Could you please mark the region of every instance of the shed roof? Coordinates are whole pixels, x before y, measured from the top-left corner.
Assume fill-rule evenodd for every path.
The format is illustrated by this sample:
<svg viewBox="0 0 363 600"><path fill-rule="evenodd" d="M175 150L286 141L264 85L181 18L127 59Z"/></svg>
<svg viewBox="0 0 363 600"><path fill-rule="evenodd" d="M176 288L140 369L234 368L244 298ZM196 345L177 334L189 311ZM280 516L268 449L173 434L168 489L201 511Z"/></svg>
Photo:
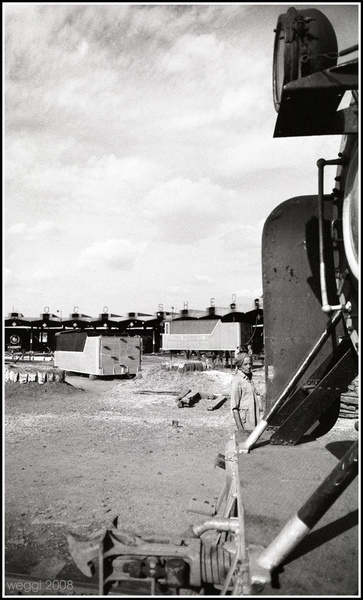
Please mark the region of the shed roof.
<svg viewBox="0 0 363 600"><path fill-rule="evenodd" d="M17 326L21 326L25 327L28 326L32 326L37 320L38 319L34 318L14 317L10 317L10 318L5 319L5 327L9 327L13 326L13 327Z"/></svg>
<svg viewBox="0 0 363 600"><path fill-rule="evenodd" d="M244 312L234 311L230 311L232 312L226 314L221 318L222 322L245 322L245 314Z"/></svg>
<svg viewBox="0 0 363 600"><path fill-rule="evenodd" d="M90 319L89 321L91 326L94 327L105 327L105 325L108 327L119 327L119 322L121 321L107 318L96 318L94 319Z"/></svg>
<svg viewBox="0 0 363 600"><path fill-rule="evenodd" d="M89 326L90 324L91 319L89 317L88 319L82 318L73 318L75 319L70 319L62 320L62 325L66 326L67 327L74 327L72 328L79 327L84 328Z"/></svg>

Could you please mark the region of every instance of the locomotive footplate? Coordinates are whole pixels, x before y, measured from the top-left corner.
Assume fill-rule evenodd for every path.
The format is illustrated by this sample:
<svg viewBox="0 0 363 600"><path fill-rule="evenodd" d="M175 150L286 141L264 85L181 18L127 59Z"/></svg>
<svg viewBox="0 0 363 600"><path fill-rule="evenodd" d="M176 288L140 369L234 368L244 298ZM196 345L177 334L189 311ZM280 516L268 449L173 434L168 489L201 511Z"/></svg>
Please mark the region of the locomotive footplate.
<svg viewBox="0 0 363 600"><path fill-rule="evenodd" d="M268 431L248 455L243 450L246 434L239 431L236 440L239 478L243 500L246 546L248 554L251 590L276 593L280 589L282 594L288 596L303 594L316 596L323 595L355 594L358 587L358 482L356 477L358 470L358 437L353 426L343 441L331 441L334 437L329 433L298 446L270 445L267 437ZM349 560L342 563L342 556L350 556Z"/></svg>

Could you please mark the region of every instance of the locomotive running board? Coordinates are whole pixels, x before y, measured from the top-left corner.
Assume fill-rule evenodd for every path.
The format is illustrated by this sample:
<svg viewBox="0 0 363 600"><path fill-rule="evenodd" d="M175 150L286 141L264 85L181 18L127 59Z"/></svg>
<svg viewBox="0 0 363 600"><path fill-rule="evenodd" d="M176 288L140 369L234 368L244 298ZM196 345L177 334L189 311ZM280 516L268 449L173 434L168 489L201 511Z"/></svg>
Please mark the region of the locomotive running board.
<svg viewBox="0 0 363 600"><path fill-rule="evenodd" d="M296 445L306 433L315 437L324 434L333 426L339 414L340 400L340 394L352 381L358 375L358 361L356 353L348 340L341 343L336 350L320 366L310 378L310 381L314 381L314 376L325 370L327 363L331 366L322 378L315 377L315 384L311 392L307 393L309 387L308 383L297 390L282 408L284 412L287 408L289 415L270 438L270 444ZM318 430L324 428L324 420L327 421L328 428L322 432Z"/></svg>

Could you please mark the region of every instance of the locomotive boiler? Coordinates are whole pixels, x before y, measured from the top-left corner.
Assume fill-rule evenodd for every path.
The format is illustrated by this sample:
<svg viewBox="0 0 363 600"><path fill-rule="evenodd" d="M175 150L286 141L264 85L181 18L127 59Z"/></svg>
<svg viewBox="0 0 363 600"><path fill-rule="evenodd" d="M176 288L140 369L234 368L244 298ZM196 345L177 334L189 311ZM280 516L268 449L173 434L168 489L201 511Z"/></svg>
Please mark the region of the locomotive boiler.
<svg viewBox="0 0 363 600"><path fill-rule="evenodd" d="M303 454L309 440L319 440L332 429L338 419L341 394L358 374L359 221L358 188L358 59L351 57L356 47L339 50L334 29L324 14L315 8L300 10L290 8L278 18L275 34L273 72L273 98L277 116L274 137L325 135L341 135L341 144L333 156L324 156L311 166L316 179L316 194L287 199L271 213L264 226L262 242L266 400L267 409L260 422L250 434L236 430L215 464L225 470L225 483L214 508L203 522L192 528L192 535L176 545L156 540L144 540L117 529L104 531L82 542L69 535L69 545L75 561L84 573L91 575L93 562L99 562L100 594L106 593L108 584L127 578L149 578L153 587L160 581L174 594L186 589L199 593L213 588L213 595L251 595L261 591L272 582L276 571L295 552L295 560L304 555L295 551L310 532L348 489L357 476L358 441L348 444L335 462L324 459L325 445L312 445L308 455ZM332 578L326 577L326 563L323 575L313 583L307 593L318 595L318 586L325 594L335 588ZM327 194L324 183L327 170L335 175L335 188ZM302 594L305 590L300 585L280 590L286 595ZM338 108L346 92L352 94L347 108ZM309 546L322 551L323 542L316 541ZM287 517L279 515L289 501ZM334 526L338 529L347 519L342 517ZM314 468L319 477L307 477ZM298 566L295 574L298 579L302 572ZM267 506L273 516L267 520ZM328 539L327 529L321 537Z"/></svg>

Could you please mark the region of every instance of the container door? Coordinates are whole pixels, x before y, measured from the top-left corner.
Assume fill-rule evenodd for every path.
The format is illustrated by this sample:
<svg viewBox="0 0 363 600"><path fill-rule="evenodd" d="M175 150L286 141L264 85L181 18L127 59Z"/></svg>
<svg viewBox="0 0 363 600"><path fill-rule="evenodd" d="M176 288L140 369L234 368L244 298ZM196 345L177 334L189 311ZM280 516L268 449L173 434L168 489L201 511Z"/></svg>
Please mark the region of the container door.
<svg viewBox="0 0 363 600"><path fill-rule="evenodd" d="M114 375L123 374L120 366L119 337L101 337L101 365L103 369L103 375Z"/></svg>
<svg viewBox="0 0 363 600"><path fill-rule="evenodd" d="M129 374L133 375L137 373L140 369L141 365L141 351L142 339L138 337L133 337L125 337L119 338L120 356L120 363L121 373Z"/></svg>

